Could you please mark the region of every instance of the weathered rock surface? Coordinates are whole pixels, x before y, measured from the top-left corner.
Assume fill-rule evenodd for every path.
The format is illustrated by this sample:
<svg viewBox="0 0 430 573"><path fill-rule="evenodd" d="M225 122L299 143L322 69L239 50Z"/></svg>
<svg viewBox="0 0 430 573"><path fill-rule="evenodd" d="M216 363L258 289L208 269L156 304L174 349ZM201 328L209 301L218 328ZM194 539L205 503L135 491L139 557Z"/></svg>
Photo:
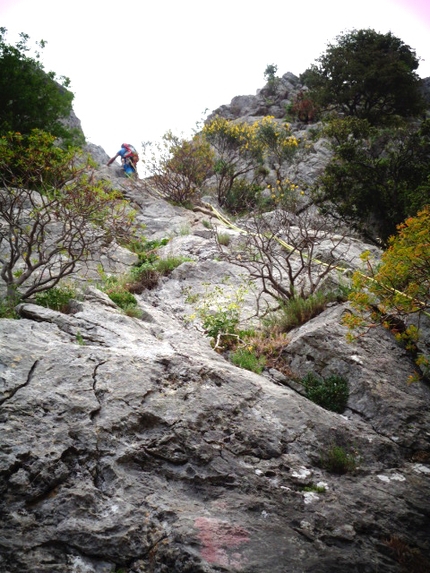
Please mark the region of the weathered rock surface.
<svg viewBox="0 0 430 573"><path fill-rule="evenodd" d="M353 344L347 343L341 317L351 309L338 303L291 333L282 356L292 375L270 368L260 376L234 366L217 353L189 317L194 310L189 295L204 292L207 285L233 293L246 279L237 267L221 260L213 237L213 227L229 234L233 245L240 241L240 232L223 226L207 208L195 212L174 206L147 192L145 184L118 178L114 183L137 208L148 239L171 239L161 254L185 256L189 259L152 289L137 296L143 319L126 317L107 296L93 286L97 281L96 265L79 278L86 287L83 299L74 301L68 315L30 304L20 306L21 320L0 319L0 509L0 573L320 573L421 573L430 570L430 424L430 387L424 382L406 384L415 365L387 331L376 328ZM348 380L350 394L346 411L341 415L325 410L308 400L296 380L310 371L323 376L340 375ZM286 73L272 101L264 89L255 96L238 97L220 111L227 117L254 117L272 112L277 118L299 88L296 77ZM135 262L135 255L116 247L99 255L106 272L121 273ZM348 453L355 469L343 474L332 473L323 461L337 448ZM365 245L352 238L340 245L344 265L354 268ZM107 155L94 145L89 150L99 165L99 177L120 177L120 169L106 167ZM315 149L315 157L302 166L304 179L321 170L323 149ZM251 289L243 303L243 317L249 320L256 311ZM325 261L331 254L332 245L321 243L317 256Z"/></svg>
<svg viewBox="0 0 430 573"><path fill-rule="evenodd" d="M194 261L182 264L154 290L138 296L143 320L125 317L103 293L89 287L83 301L76 301L69 316L28 303L21 308L21 321L1 320L1 482L0 571L7 573L99 573L120 570L139 573L240 571L245 572L402 572L392 547L404 543L415 571L429 563L429 388L423 383L406 385L414 366L386 331L376 331L356 344L347 344L340 317L348 308L337 304L293 333L284 355L295 373L341 374L349 380L351 395L344 416L327 411L304 398L292 381L273 369L260 376L237 368L213 351L207 339L185 320L191 310L184 293L201 288L206 279L211 285L240 280L232 265L218 261L212 235L203 223L208 216L168 205L135 188L126 190L133 202L141 207L149 237L172 236L167 252L186 255ZM335 445L344 447L353 454L358 469L344 475L332 474L320 462Z"/></svg>
<svg viewBox="0 0 430 573"><path fill-rule="evenodd" d="M386 399L395 410L386 422L388 404L361 415L342 416L323 410L290 388L274 383L273 379L238 369L213 352L207 341L169 315L143 302L144 321L125 317L93 289L90 302L77 303L72 316L26 304L21 312L32 319L2 320L2 477L1 572L84 571L182 571L401 571L384 543L394 536L405 537L424 554L428 551L428 490L429 466L412 458L425 440L419 425L420 411L428 410L429 394L425 386L403 387L401 401ZM354 445L360 464L354 475L335 476L320 467L320 456L334 442ZM381 383L373 373L361 369L362 353L348 359L376 390ZM415 401L415 414L408 419L409 429L402 428L406 398ZM384 377L391 380L400 362L393 363L391 370L384 364ZM398 415L397 441L393 438L390 426ZM302 356L308 350L304 344L291 354ZM325 488L324 492L304 491L318 485ZM398 381L408 370L407 365L395 376ZM86 345L77 344L78 331ZM354 411L359 400L353 395Z"/></svg>

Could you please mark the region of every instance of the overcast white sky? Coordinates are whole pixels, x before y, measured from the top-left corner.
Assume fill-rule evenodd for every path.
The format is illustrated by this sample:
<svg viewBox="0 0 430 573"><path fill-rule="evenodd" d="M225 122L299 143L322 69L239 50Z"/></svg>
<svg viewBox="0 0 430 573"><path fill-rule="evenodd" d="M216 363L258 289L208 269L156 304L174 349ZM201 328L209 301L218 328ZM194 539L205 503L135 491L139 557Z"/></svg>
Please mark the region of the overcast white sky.
<svg viewBox="0 0 430 573"><path fill-rule="evenodd" d="M8 29L7 41L13 42L20 31L29 34L32 41L43 39L48 42L42 57L45 69L71 78L71 88L75 95L74 106L88 140L103 147L111 157L125 140L140 149L142 141L157 141L168 129L188 135L199 120L222 104L228 104L234 96L253 94L264 85L264 71L269 63L278 65L278 76L290 71L298 76L325 51L326 45L342 33L354 29L371 28L381 33L391 32L412 48L422 60L417 74L430 78L430 0L265 0L258 2L239 0L127 0L123 2L110 0L0 0L0 25Z"/></svg>

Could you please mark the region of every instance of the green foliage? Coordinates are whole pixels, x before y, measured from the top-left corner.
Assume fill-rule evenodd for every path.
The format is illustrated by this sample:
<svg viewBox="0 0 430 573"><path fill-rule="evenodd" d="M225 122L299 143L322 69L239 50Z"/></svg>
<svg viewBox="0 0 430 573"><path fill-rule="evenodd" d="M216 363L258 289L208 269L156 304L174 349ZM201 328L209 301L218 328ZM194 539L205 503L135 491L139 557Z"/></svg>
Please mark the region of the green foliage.
<svg viewBox="0 0 430 573"><path fill-rule="evenodd" d="M169 275L172 271L185 262L189 262L193 260L189 257L169 255L163 258L159 258L156 263L155 268L160 275L165 276Z"/></svg>
<svg viewBox="0 0 430 573"><path fill-rule="evenodd" d="M166 238L158 240L148 240L145 238L138 238L140 239L135 239L130 242L126 246L129 250L138 255L139 260L138 265L149 262L152 263L156 261L158 257L157 253L157 249L168 244L169 240Z"/></svg>
<svg viewBox="0 0 430 573"><path fill-rule="evenodd" d="M421 80L415 71L418 67L419 60L414 51L391 33L381 34L369 29L351 31L337 37L335 44L329 44L325 53L300 78L303 83L310 88L312 100L326 109L334 108L344 114L368 120L373 125L384 123L390 118L396 115L404 117L420 115L426 107L421 94Z"/></svg>
<svg viewBox="0 0 430 573"><path fill-rule="evenodd" d="M117 291L110 287L106 292L111 300L118 306L123 309L127 308L130 305L137 306L137 301L133 294L124 289L120 288Z"/></svg>
<svg viewBox="0 0 430 573"><path fill-rule="evenodd" d="M286 124L280 124L272 116L268 116L251 124L244 122L233 122L221 117L216 117L204 126L202 134L218 154L214 169L217 182L218 201L221 206L228 204L229 210L239 213L246 209L252 209L258 201L261 188L261 183L267 175L267 170L264 164L265 160L278 174L284 166L291 161L298 147L299 141L291 134L290 127Z"/></svg>
<svg viewBox="0 0 430 573"><path fill-rule="evenodd" d="M60 312L67 313L69 308L69 304L72 299L76 298L77 294L76 290L69 286L60 286L58 287L54 287L42 292L37 293L35 297L35 301L38 305L55 310Z"/></svg>
<svg viewBox="0 0 430 573"><path fill-rule="evenodd" d="M229 305L225 310L219 309L203 317L202 324L206 334L211 338L216 339L220 333L227 335L236 334L239 321L239 310L235 307Z"/></svg>
<svg viewBox="0 0 430 573"><path fill-rule="evenodd" d="M357 469L357 461L355 452L349 451L342 446L333 444L323 453L322 452L320 461L323 468L332 473L339 474L343 474L353 472Z"/></svg>
<svg viewBox="0 0 430 573"><path fill-rule="evenodd" d="M303 491L306 492L324 493L326 492L326 488L324 486L320 485L315 485L311 484L313 485L303 487Z"/></svg>
<svg viewBox="0 0 430 573"><path fill-rule="evenodd" d="M75 336L76 343L80 346L84 346L85 344L84 338L83 337L80 331L78 331Z"/></svg>
<svg viewBox="0 0 430 573"><path fill-rule="evenodd" d="M175 135L169 130L163 137L162 142L154 147L150 144L146 144L142 160L147 172L156 188L167 200L184 205L195 203L200 197L200 191L204 181L212 174L214 162L213 152L207 142L197 135L190 141Z"/></svg>
<svg viewBox="0 0 430 573"><path fill-rule="evenodd" d="M256 356L256 355L253 351L246 348L239 348L233 352L230 357L232 363L240 367L259 374L263 371L265 364L265 358Z"/></svg>
<svg viewBox="0 0 430 573"><path fill-rule="evenodd" d="M366 272L356 271L353 276L353 290L349 297L351 303L356 313L345 315L344 320L351 332L363 333L374 324L383 324L394 333L397 339L416 356L416 362L427 377L430 370L430 358L417 351L416 343L420 335L420 328L412 324L407 327L403 320L409 315L413 314L430 316L430 208L428 204L424 209L398 226L398 233L390 238L388 249L383 253L381 264L375 265L368 253L363 253L362 258L366 265Z"/></svg>
<svg viewBox="0 0 430 573"><path fill-rule="evenodd" d="M233 122L218 116L205 125L202 132L207 141L217 152L217 157L214 170L217 181L218 201L221 206L225 204L226 198L232 187L236 178L242 178L247 174L253 174L257 166L263 164L263 150L261 144L256 137L256 124L250 125L245 122ZM250 182L255 183L255 176Z"/></svg>
<svg viewBox="0 0 430 573"><path fill-rule="evenodd" d="M54 72L46 73L40 61L40 54L36 53L33 57L29 55L30 49L28 45L29 35L20 33L20 39L14 46L6 43L6 28L0 28L0 136L10 131L28 134L34 129L39 129L47 131L66 142L81 145L85 142L82 133L78 130L72 130L67 128L62 120L69 117L72 108L73 94L68 90L69 82L68 78L63 77L57 78ZM43 49L45 42L41 41L37 47Z"/></svg>
<svg viewBox="0 0 430 573"><path fill-rule="evenodd" d="M226 211L234 215L242 215L256 208L260 202L261 186L255 183L251 183L242 178L238 178L233 181L231 188L226 193L224 205Z"/></svg>
<svg viewBox="0 0 430 573"><path fill-rule="evenodd" d="M219 244L223 246L227 246L230 244L231 238L230 234L226 233L222 233L218 232L217 235L217 240Z"/></svg>
<svg viewBox="0 0 430 573"><path fill-rule="evenodd" d="M277 122L273 116L265 116L260 121L253 123L256 134L257 141L262 145L265 157L271 167L275 169L278 175L280 176L279 170L285 162L289 163L297 151L299 143L299 139L292 135L290 124Z"/></svg>
<svg viewBox="0 0 430 573"><path fill-rule="evenodd" d="M264 73L264 77L268 85L269 95L272 95L276 93L276 89L279 83L279 78L275 75L278 69L277 65L269 64L266 68Z"/></svg>
<svg viewBox="0 0 430 573"><path fill-rule="evenodd" d="M384 241L395 232L397 225L407 217L412 216L428 202L430 186L430 168L428 159L430 155L430 120L426 120L417 126L399 126L385 129L372 127L367 121L353 118L328 122L323 134L332 140L333 156L320 179L316 200L326 212L333 212L342 217L345 222L354 226L374 240L378 237Z"/></svg>
<svg viewBox="0 0 430 573"><path fill-rule="evenodd" d="M306 391L306 396L315 403L328 410L339 413L343 413L346 407L349 395L348 383L344 378L335 375L325 378L321 378L312 373L310 373L302 379L301 383L304 387Z"/></svg>
<svg viewBox="0 0 430 573"><path fill-rule="evenodd" d="M137 302L133 294L141 294L144 290L151 289L156 287L160 278L169 274L176 268L184 262L191 259L180 256L167 256L161 259L157 252L160 247L168 244L168 239L156 240L149 241L145 239L131 241L127 246L134 252L138 254L138 262L134 264L128 273L120 277L106 275L101 269L100 273L103 281L101 288L115 303L123 309L128 316L140 316L141 312L137 307Z"/></svg>
<svg viewBox="0 0 430 573"><path fill-rule="evenodd" d="M281 307L280 311L268 317L265 322L268 327L270 325L279 332L287 332L304 324L325 310L329 303L342 300L344 296L340 290L338 291L325 292L320 290L306 297L300 296L296 296L284 302Z"/></svg>
<svg viewBox="0 0 430 573"><path fill-rule="evenodd" d="M236 342L239 334L238 326L239 326L241 315L241 309L247 289L244 285L228 293L223 287L218 285L213 288L206 283L204 293L197 298L190 293L188 295L186 301L195 305L195 313L189 317L189 320L194 320L198 317L207 336L213 339L218 343L218 338L222 335L224 344L232 344L234 338Z"/></svg>
<svg viewBox="0 0 430 573"><path fill-rule="evenodd" d="M158 283L160 277L169 275L172 271L183 263L192 259L186 257L170 255L160 258L157 252L159 247L164 246L168 243L168 239L161 239L163 240L142 241L137 252L139 258L138 262L133 265L128 282L128 291L140 294L143 290L154 288Z"/></svg>
<svg viewBox="0 0 430 573"><path fill-rule="evenodd" d="M84 155L82 151L77 148L70 148L65 150L57 145L55 136L40 129L33 129L26 135L16 132L8 132L0 136L0 178L3 185L7 184L35 190L46 191L64 186L66 182L77 177L92 166L90 157Z"/></svg>
<svg viewBox="0 0 430 573"><path fill-rule="evenodd" d="M0 318L16 319L20 318L16 311L15 312L16 301L9 298L0 298Z"/></svg>

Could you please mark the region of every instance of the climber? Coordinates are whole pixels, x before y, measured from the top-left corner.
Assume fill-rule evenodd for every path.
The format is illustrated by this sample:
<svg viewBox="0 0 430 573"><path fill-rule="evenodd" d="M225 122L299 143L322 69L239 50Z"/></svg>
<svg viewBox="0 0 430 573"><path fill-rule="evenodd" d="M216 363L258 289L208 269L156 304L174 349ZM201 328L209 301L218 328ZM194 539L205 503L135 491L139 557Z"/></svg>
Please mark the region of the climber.
<svg viewBox="0 0 430 573"><path fill-rule="evenodd" d="M131 144L123 143L120 150L116 154L115 156L108 161L107 165L110 166L114 162L117 157L121 157L121 161L123 166L124 171L127 177L131 177L137 174L137 162L140 160L135 148Z"/></svg>

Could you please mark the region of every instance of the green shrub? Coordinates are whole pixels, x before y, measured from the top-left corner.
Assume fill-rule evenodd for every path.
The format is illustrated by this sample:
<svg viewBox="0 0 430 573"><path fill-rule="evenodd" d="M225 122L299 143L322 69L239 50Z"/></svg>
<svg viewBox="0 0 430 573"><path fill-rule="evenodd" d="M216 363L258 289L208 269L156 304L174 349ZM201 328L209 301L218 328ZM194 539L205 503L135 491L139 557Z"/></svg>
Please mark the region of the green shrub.
<svg viewBox="0 0 430 573"><path fill-rule="evenodd" d="M304 324L325 310L328 304L340 298L341 292L328 292L318 291L305 298L298 296L286 301L281 308L281 311L276 314L271 316L266 322L268 327L272 329L275 328L281 332L287 332Z"/></svg>
<svg viewBox="0 0 430 573"><path fill-rule="evenodd" d="M0 318L18 319L19 317L15 310L16 301L12 303L11 299L0 299Z"/></svg>
<svg viewBox="0 0 430 573"><path fill-rule="evenodd" d="M84 346L85 344L84 338L83 337L80 331L78 331L75 336L76 343L81 346Z"/></svg>
<svg viewBox="0 0 430 573"><path fill-rule="evenodd" d="M159 258L155 265L156 270L163 276L169 275L172 271L183 263L189 261L193 261L190 258L181 256L175 256L171 255L164 258Z"/></svg>
<svg viewBox="0 0 430 573"><path fill-rule="evenodd" d="M110 299L119 307L124 310L132 306L137 306L137 301L133 294L124 289L121 287L116 290L111 289L106 291Z"/></svg>
<svg viewBox="0 0 430 573"><path fill-rule="evenodd" d="M257 357L255 353L247 349L241 348L231 354L231 362L237 366L249 370L258 374L262 372L265 365L265 361L264 357Z"/></svg>
<svg viewBox="0 0 430 573"><path fill-rule="evenodd" d="M145 263L145 264L132 268L130 275L130 280L126 287L128 291L135 294L141 294L145 290L150 290L156 287L160 278L160 274L154 267L153 263Z"/></svg>
<svg viewBox="0 0 430 573"><path fill-rule="evenodd" d="M60 312L67 313L69 308L69 304L72 299L76 298L77 293L73 288L66 286L62 287L54 287L48 290L39 293L35 295L35 301L38 305L55 310Z"/></svg>
<svg viewBox="0 0 430 573"><path fill-rule="evenodd" d="M326 488L324 486L320 485L315 485L314 484L307 486L303 487L303 491L305 492L324 493L326 492Z"/></svg>
<svg viewBox="0 0 430 573"><path fill-rule="evenodd" d="M230 190L226 194L224 208L230 213L234 215L238 215L249 212L254 209L259 205L262 187L255 183L250 183L244 179L235 179Z"/></svg>
<svg viewBox="0 0 430 573"><path fill-rule="evenodd" d="M357 467L357 463L356 458L353 452L348 452L344 447L337 445L332 445L327 451L321 454L321 464L323 468L332 473L343 474L355 471Z"/></svg>
<svg viewBox="0 0 430 573"><path fill-rule="evenodd" d="M167 276L176 268L184 262L192 260L190 258L179 256L169 256L159 259L157 255L153 254L145 261L143 260L135 264L130 271L130 279L126 285L128 291L136 294L140 294L145 290L149 290L156 287L161 276Z"/></svg>
<svg viewBox="0 0 430 573"><path fill-rule="evenodd" d="M219 309L202 316L202 324L206 334L210 337L216 339L220 333L233 335L237 333L237 327L239 323L240 317L239 309L232 307L225 310Z"/></svg>
<svg viewBox="0 0 430 573"><path fill-rule="evenodd" d="M344 378L335 375L325 378L318 378L314 373L310 373L303 378L301 382L306 390L306 397L315 403L328 410L339 413L343 413L346 407L349 394L348 383Z"/></svg>
<svg viewBox="0 0 430 573"><path fill-rule="evenodd" d="M136 304L132 303L128 304L125 304L122 308L126 316L137 318L142 318L143 314L143 312Z"/></svg>
<svg viewBox="0 0 430 573"><path fill-rule="evenodd" d="M223 246L228 246L230 243L231 238L229 234L227 233L218 233L217 236L218 243Z"/></svg>
<svg viewBox="0 0 430 573"><path fill-rule="evenodd" d="M176 204L187 205L193 205L200 197L201 188L207 178L212 174L214 159L214 153L209 144L201 136L196 134L191 140L187 140L168 131L159 143L154 145L148 143L144 145L144 153L142 161L152 183L164 198Z"/></svg>

